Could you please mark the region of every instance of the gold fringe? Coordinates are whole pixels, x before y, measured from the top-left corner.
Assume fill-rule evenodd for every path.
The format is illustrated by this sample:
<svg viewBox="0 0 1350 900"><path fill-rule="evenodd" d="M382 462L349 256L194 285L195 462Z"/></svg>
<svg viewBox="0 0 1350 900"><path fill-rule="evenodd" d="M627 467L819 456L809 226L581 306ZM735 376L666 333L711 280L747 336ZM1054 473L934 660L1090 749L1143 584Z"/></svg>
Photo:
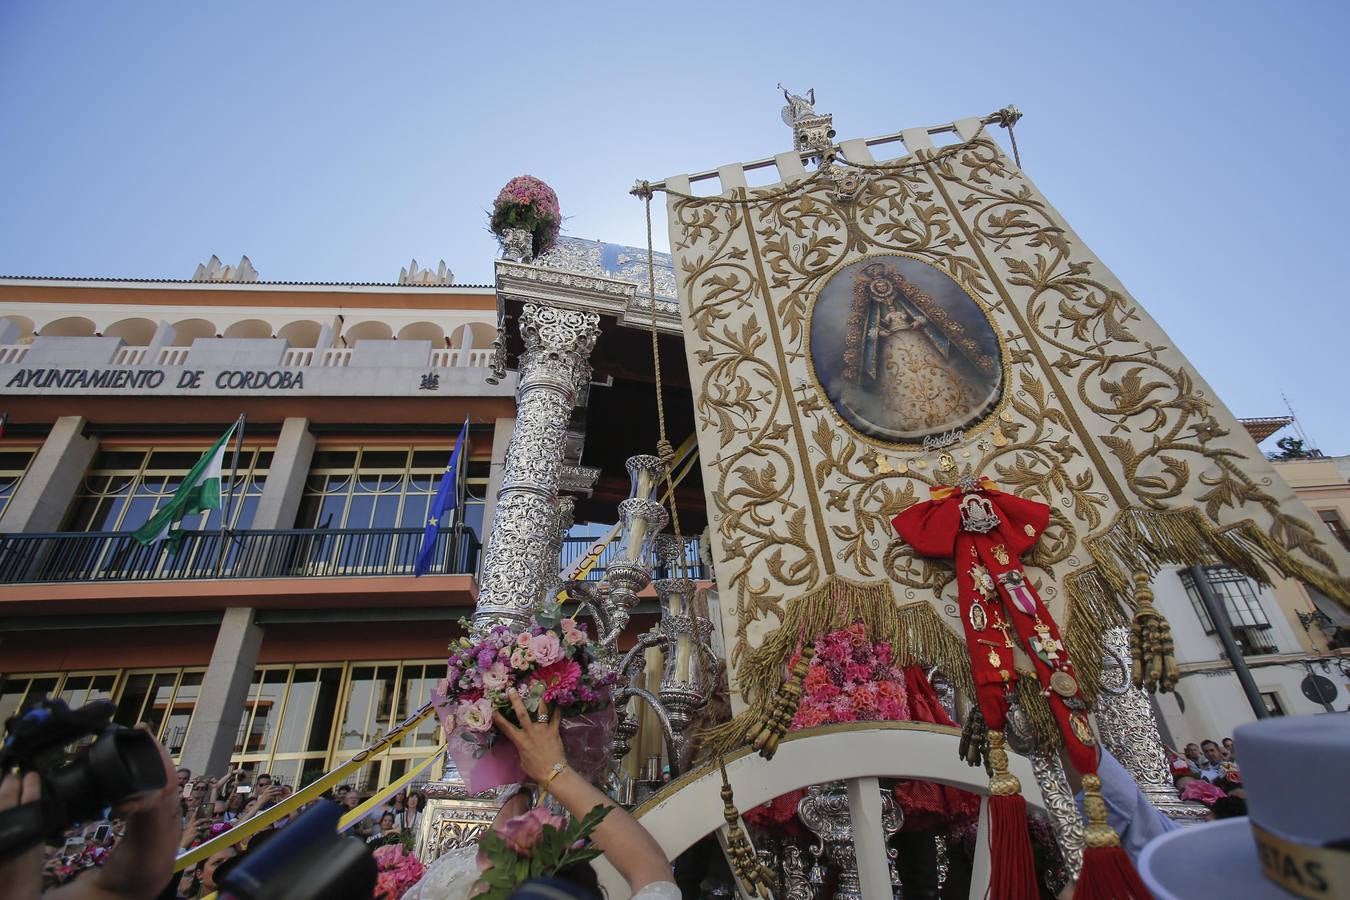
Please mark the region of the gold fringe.
<svg viewBox="0 0 1350 900"><path fill-rule="evenodd" d="M859 583L836 575L814 590L788 603L779 626L745 657L738 670L738 680L748 707L734 719L703 734L699 741L699 754L724 753L747 743L751 732L771 720L775 698L784 682L787 662L801 645L856 622L862 622L871 640L890 642L897 665L935 665L967 699L974 700L973 679L965 642L945 623L933 605L921 601L897 607L889 582ZM1025 704L1039 735L1041 714L1051 716L1045 699L1037 690Z"/></svg>
<svg viewBox="0 0 1350 900"><path fill-rule="evenodd" d="M1250 519L1220 528L1209 521L1198 507L1157 511L1133 507L1120 511L1108 529L1083 541L1094 562L1066 578L1067 611L1063 639L1078 673L1080 685L1088 702L1094 702L1100 690L1103 633L1113 627L1129 627L1135 610L1133 574L1139 570L1152 577L1164 566L1227 565L1263 584L1270 584L1270 569L1286 577L1300 579L1350 609L1350 580L1297 558Z"/></svg>
<svg viewBox="0 0 1350 900"><path fill-rule="evenodd" d="M1130 626L1135 606L1132 577L1136 571L1153 575L1164 566L1226 564L1264 584L1269 584L1268 566L1286 577L1301 579L1350 609L1350 580L1298 559L1251 520L1219 528L1208 521L1200 509L1155 510L1133 507L1120 511L1108 529L1083 541L1093 562L1065 579L1067 608L1062 636L1086 700L1093 704L1100 692L1105 630ZM922 601L897 607L889 582L859 583L835 574L817 588L787 604L780 625L744 658L736 674L747 708L736 718L701 735L700 754L728 751L747 743L747 733L768 721L789 658L804 643L860 620L873 641L890 641L898 664L936 665L969 701L975 697L966 645L930 603ZM1062 741L1048 704L1034 678L1023 674L1019 681L1019 698L1044 746L1056 746Z"/></svg>

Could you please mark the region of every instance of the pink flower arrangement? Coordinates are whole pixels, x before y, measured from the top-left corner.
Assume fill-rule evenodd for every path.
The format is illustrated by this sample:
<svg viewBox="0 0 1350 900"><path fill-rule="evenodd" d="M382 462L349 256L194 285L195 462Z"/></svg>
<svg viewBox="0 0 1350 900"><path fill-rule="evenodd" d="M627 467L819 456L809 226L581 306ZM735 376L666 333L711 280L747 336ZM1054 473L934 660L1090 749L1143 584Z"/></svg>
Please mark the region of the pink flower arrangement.
<svg viewBox="0 0 1350 900"><path fill-rule="evenodd" d="M373 895L373 900L397 900L408 890L422 878L425 868L415 855L405 852L401 844L389 844L377 848L373 853L378 869L376 886Z"/></svg>
<svg viewBox="0 0 1350 900"><path fill-rule="evenodd" d="M846 628L826 634L815 642L816 653L809 665L804 683L803 694L792 728L797 729L838 722L859 721L908 720L910 716L904 673L892 662L892 649L887 642L871 642L862 623L854 623ZM797 662L795 655L789 662L789 668Z"/></svg>
<svg viewBox="0 0 1350 900"><path fill-rule="evenodd" d="M522 228L533 234L533 255L541 255L553 246L557 239L562 219L557 195L546 183L532 176L524 175L511 179L502 189L494 202L490 220L490 229L499 236L508 228Z"/></svg>
<svg viewBox="0 0 1350 900"><path fill-rule="evenodd" d="M803 694L790 730L798 730L828 724L858 721L906 721L911 718L904 672L893 663L893 653L889 642L871 642L862 623L858 622L842 629L825 634L815 641L815 655L809 664L803 684ZM746 820L761 826L783 827L795 822L797 805L806 792L792 791L747 812ZM798 652L788 661L787 668L791 669L800 657Z"/></svg>
<svg viewBox="0 0 1350 900"><path fill-rule="evenodd" d="M543 612L519 633L499 624L477 638L461 637L449 656L447 676L433 691L433 700L448 741L450 752L470 788L476 791L521 779L514 747L498 735L492 717L494 710L516 722L507 691L514 687L532 716L543 703L563 714L563 739L574 767L585 773L608 734L576 729L577 725L612 728L610 689L618 680L617 674L595 663L586 629L571 618L553 618L557 611Z"/></svg>

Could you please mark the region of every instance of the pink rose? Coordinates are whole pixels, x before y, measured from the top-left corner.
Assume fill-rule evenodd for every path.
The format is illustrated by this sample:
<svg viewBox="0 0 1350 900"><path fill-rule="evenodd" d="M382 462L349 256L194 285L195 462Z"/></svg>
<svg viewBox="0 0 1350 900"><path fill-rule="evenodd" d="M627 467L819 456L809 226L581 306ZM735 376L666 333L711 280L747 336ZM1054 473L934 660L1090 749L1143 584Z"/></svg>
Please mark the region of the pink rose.
<svg viewBox="0 0 1350 900"><path fill-rule="evenodd" d="M529 646L531 641L531 635L527 632L521 632L516 639L516 645L521 648L525 648Z"/></svg>
<svg viewBox="0 0 1350 900"><path fill-rule="evenodd" d="M494 662L490 668L483 673L483 684L485 689L496 691L506 688L510 681L508 667L501 662Z"/></svg>
<svg viewBox="0 0 1350 900"><path fill-rule="evenodd" d="M471 703L460 706L459 717L461 724L470 731L479 732L487 732L493 728L491 701L484 697Z"/></svg>
<svg viewBox="0 0 1350 900"><path fill-rule="evenodd" d="M541 837L545 824L560 830L564 823L563 819L550 813L545 807L535 807L521 815L508 820L497 827L496 831L511 848L515 852L522 856L528 856L531 850Z"/></svg>
<svg viewBox="0 0 1350 900"><path fill-rule="evenodd" d="M533 655L528 647L522 648L518 647L512 654L511 659L511 665L513 669L520 671L528 669L533 661Z"/></svg>
<svg viewBox="0 0 1350 900"><path fill-rule="evenodd" d="M530 638L530 646L535 662L542 667L547 667L562 659L564 655L561 644L556 635L551 632L547 632Z"/></svg>

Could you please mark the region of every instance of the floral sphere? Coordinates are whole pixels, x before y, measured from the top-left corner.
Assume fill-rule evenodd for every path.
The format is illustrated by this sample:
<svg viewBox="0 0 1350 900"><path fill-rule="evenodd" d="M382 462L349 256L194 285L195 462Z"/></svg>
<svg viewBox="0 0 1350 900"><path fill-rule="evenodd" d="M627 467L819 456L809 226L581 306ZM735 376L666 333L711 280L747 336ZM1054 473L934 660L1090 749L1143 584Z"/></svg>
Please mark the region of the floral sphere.
<svg viewBox="0 0 1350 900"><path fill-rule="evenodd" d="M557 195L546 183L532 176L524 175L511 179L502 189L494 202L490 222L491 231L500 237L506 229L518 228L531 232L533 239L533 252L536 257L546 252L556 243L562 219Z"/></svg>

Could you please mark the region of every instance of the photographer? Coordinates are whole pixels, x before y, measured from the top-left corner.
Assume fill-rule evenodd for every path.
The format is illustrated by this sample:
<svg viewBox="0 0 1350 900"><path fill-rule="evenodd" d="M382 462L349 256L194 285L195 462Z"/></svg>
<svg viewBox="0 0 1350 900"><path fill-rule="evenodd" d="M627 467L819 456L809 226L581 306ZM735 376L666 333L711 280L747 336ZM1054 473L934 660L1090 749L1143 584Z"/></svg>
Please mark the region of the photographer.
<svg viewBox="0 0 1350 900"><path fill-rule="evenodd" d="M148 900L157 896L173 876L173 865L182 832L180 793L173 763L163 746L157 744L165 772L166 786L161 790L132 797L119 805L114 813L126 819L126 832L103 866L90 869L70 883L42 893L43 846L39 844L14 857L0 860L0 885L4 886L5 896L14 900L122 900ZM36 773L29 772L21 777L5 772L0 782L0 812L40 800L42 783Z"/></svg>

